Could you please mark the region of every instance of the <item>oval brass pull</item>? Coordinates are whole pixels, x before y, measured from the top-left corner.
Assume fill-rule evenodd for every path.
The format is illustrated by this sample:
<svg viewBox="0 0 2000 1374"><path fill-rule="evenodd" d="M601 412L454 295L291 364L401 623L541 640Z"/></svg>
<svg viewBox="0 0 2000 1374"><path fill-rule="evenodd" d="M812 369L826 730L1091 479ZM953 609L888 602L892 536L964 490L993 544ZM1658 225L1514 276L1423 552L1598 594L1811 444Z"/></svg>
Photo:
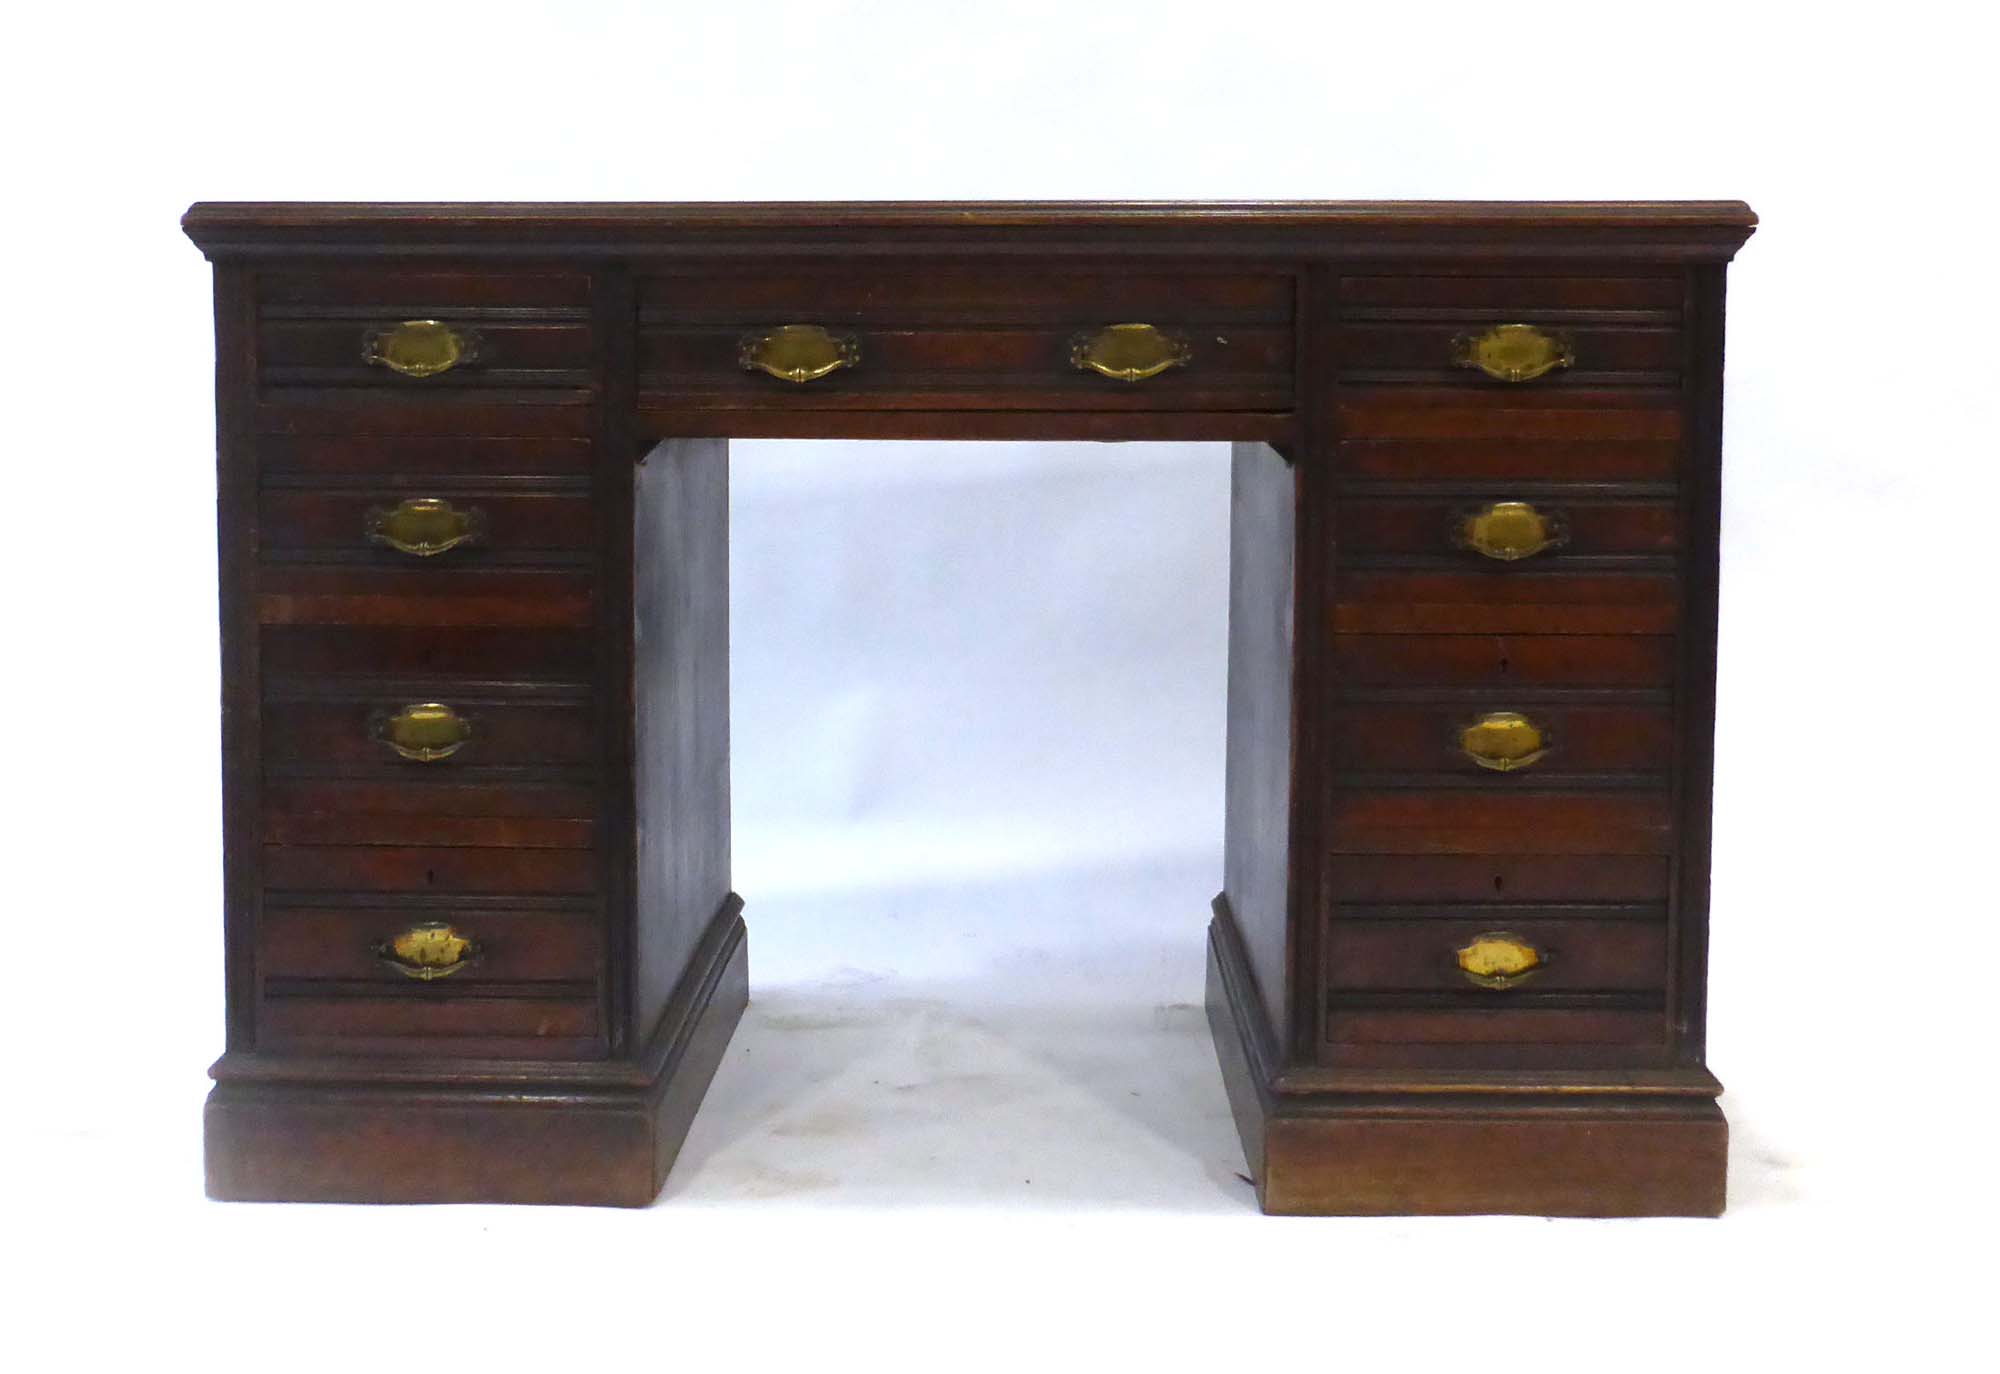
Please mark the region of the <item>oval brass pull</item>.
<svg viewBox="0 0 2000 1374"><path fill-rule="evenodd" d="M761 371L781 380L802 384L822 378L844 367L856 367L860 361L859 337L849 334L835 334L817 325L787 324L760 335L745 335L739 342L739 365L746 370Z"/></svg>
<svg viewBox="0 0 2000 1374"><path fill-rule="evenodd" d="M1456 965L1467 981L1481 988L1503 991L1517 987L1531 979L1551 962L1551 956L1520 936L1507 931L1493 931L1476 935L1464 946L1455 951Z"/></svg>
<svg viewBox="0 0 2000 1374"><path fill-rule="evenodd" d="M476 942L447 922L420 922L397 934L370 947L380 961L408 978L429 981L454 975L475 963L482 953Z"/></svg>
<svg viewBox="0 0 2000 1374"><path fill-rule="evenodd" d="M370 540L415 557L431 557L480 540L485 534L484 513L474 507L458 511L447 499L432 497L402 499L393 509L371 508L365 516L365 533Z"/></svg>
<svg viewBox="0 0 2000 1374"><path fill-rule="evenodd" d="M1560 516L1521 501L1498 501L1462 514L1456 521L1454 539L1457 544L1490 559L1506 562L1520 561L1567 543L1567 528Z"/></svg>
<svg viewBox="0 0 2000 1374"><path fill-rule="evenodd" d="M1188 342L1145 323L1120 323L1072 336L1069 359L1074 367L1128 383L1144 380L1192 361Z"/></svg>
<svg viewBox="0 0 2000 1374"><path fill-rule="evenodd" d="M1566 334L1541 330L1535 326L1517 323L1496 325L1480 333L1457 335L1452 342L1453 361L1459 366L1476 369L1497 380L1510 383L1527 382L1574 364L1573 345Z"/></svg>
<svg viewBox="0 0 2000 1374"><path fill-rule="evenodd" d="M432 319L404 321L392 327L373 331L364 336L363 355L365 362L386 367L400 375L420 379L438 375L477 360L482 348L482 340L475 332L456 328Z"/></svg>
<svg viewBox="0 0 2000 1374"><path fill-rule="evenodd" d="M1508 711L1496 711L1484 714L1460 728L1457 734L1457 745L1461 752L1479 767L1498 772L1510 772L1527 768L1542 760L1553 744L1547 731L1522 714Z"/></svg>
<svg viewBox="0 0 2000 1374"><path fill-rule="evenodd" d="M448 759L460 751L472 737L472 725L450 705L439 702L408 703L392 713L380 713L371 724L373 737L401 759L430 764Z"/></svg>

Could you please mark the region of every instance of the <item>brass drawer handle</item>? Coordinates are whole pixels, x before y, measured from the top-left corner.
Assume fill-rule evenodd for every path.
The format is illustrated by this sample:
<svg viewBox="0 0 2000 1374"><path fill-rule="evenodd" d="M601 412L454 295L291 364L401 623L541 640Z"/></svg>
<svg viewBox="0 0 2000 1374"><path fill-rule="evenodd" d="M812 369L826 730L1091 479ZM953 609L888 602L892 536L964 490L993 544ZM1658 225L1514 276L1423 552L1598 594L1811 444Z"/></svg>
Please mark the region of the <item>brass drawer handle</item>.
<svg viewBox="0 0 2000 1374"><path fill-rule="evenodd" d="M739 364L744 370L761 371L781 380L801 384L820 379L844 367L856 367L860 361L859 337L849 334L836 334L816 325L787 324L760 335L745 335L739 342Z"/></svg>
<svg viewBox="0 0 2000 1374"><path fill-rule="evenodd" d="M1496 501L1456 517L1453 533L1455 543L1486 558L1504 562L1519 561L1561 546L1569 539L1566 523L1560 516L1523 501Z"/></svg>
<svg viewBox="0 0 2000 1374"><path fill-rule="evenodd" d="M447 922L422 922L370 947L380 961L407 977L422 981L430 981L454 975L476 963L483 953L477 943Z"/></svg>
<svg viewBox="0 0 2000 1374"><path fill-rule="evenodd" d="M1524 715L1509 711L1493 711L1482 715L1459 729L1456 741L1459 750L1479 767L1498 772L1512 772L1530 767L1545 757L1553 743L1548 732Z"/></svg>
<svg viewBox="0 0 2000 1374"><path fill-rule="evenodd" d="M1474 936L1467 944L1454 952L1456 965L1466 980L1475 986L1502 992L1518 987L1534 977L1553 961L1549 951L1539 949L1519 935L1505 931L1491 931Z"/></svg>
<svg viewBox="0 0 2000 1374"><path fill-rule="evenodd" d="M1189 364L1192 354L1188 342L1147 323L1119 323L1073 336L1069 349L1072 366L1117 380L1135 382L1154 377L1170 369Z"/></svg>
<svg viewBox="0 0 2000 1374"><path fill-rule="evenodd" d="M474 507L459 511L446 499L433 497L405 498L392 509L371 508L365 516L365 533L370 540L411 556L430 557L483 539L486 527L484 513Z"/></svg>
<svg viewBox="0 0 2000 1374"><path fill-rule="evenodd" d="M1511 383L1527 382L1574 364L1574 349L1568 334L1545 331L1529 324L1499 324L1479 333L1457 335L1452 341L1453 362L1460 367L1474 368L1499 381Z"/></svg>
<svg viewBox="0 0 2000 1374"><path fill-rule="evenodd" d="M473 733L471 724L450 705L439 702L408 703L392 713L379 713L371 723L371 735L399 758L416 762L432 763L451 758L469 742Z"/></svg>
<svg viewBox="0 0 2000 1374"><path fill-rule="evenodd" d="M363 339L363 358L366 363L386 367L400 375L420 379L435 376L478 360L484 342L476 332L457 328L432 319L404 321L392 327L371 331Z"/></svg>

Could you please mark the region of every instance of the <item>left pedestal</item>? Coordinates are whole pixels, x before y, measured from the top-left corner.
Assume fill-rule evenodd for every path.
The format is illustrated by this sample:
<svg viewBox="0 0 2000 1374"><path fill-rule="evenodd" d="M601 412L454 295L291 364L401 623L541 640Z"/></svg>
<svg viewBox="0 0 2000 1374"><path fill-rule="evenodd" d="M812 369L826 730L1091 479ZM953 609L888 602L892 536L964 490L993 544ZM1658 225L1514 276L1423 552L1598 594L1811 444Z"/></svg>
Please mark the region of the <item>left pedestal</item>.
<svg viewBox="0 0 2000 1374"><path fill-rule="evenodd" d="M215 1198L327 1201L489 1201L644 1205L657 1194L748 997L744 928L729 878L726 450L721 439L645 445L633 421L634 288L625 266L359 253L251 261L234 244L204 245L215 259L228 1041L206 1111L207 1187Z"/></svg>

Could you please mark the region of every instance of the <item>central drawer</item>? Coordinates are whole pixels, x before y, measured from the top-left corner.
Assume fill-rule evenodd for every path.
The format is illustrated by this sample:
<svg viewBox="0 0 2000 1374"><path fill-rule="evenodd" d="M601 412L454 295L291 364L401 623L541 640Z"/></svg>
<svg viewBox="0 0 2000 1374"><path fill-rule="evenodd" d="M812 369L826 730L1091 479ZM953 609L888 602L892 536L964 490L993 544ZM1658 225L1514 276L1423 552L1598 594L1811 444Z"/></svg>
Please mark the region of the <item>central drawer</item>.
<svg viewBox="0 0 2000 1374"><path fill-rule="evenodd" d="M1014 265L835 272L809 266L656 274L641 280L640 387L648 404L687 408L1171 410L1285 410L1293 403L1295 280L1290 274L1092 269L1029 273Z"/></svg>

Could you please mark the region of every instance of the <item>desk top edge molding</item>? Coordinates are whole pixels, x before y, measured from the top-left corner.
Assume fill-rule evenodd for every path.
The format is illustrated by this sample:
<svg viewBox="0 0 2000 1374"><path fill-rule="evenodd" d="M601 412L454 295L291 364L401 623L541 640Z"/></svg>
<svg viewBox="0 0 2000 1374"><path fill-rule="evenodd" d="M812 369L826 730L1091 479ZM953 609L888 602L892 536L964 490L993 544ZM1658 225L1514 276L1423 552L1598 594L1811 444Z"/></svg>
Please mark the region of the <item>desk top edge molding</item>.
<svg viewBox="0 0 2000 1374"><path fill-rule="evenodd" d="M1429 251L1450 247L1462 234L1464 249L1479 256L1577 250L1580 241L1637 257L1664 255L1683 260L1728 261L1757 227L1757 217L1743 201L1615 202L1409 201L823 202L548 203L198 202L182 216L182 229L211 258L291 253L508 250L524 253L641 252L708 243L737 249L863 233L872 245L923 242L945 251L969 246L1004 250L1003 236L1040 252L1063 247L1066 235L1079 235L1098 250L1128 242L1206 252L1237 250L1274 253L1363 252L1421 240Z"/></svg>

